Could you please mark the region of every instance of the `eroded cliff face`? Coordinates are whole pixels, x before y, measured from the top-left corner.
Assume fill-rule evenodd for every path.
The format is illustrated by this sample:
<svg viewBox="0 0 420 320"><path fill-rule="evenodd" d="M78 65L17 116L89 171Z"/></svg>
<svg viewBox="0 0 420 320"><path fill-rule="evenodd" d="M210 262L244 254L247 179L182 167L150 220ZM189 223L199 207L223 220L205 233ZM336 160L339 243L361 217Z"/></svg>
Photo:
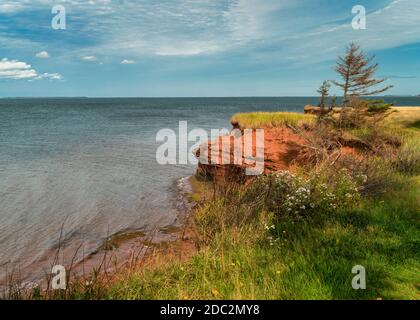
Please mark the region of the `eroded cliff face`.
<svg viewBox="0 0 420 320"><path fill-rule="evenodd" d="M261 173L265 174L276 171L285 170L291 170L294 164L298 164L300 157L304 155L305 151L305 139L291 128L284 127L280 128L267 128L262 132L264 133L263 144L258 144L256 131L240 131L233 123L234 129L229 136L221 136L214 140L207 142L196 150L195 154L199 161L196 175L212 180L227 182L244 182L256 176L247 174L246 169L253 168L257 165L255 161L262 161L263 168ZM251 147L252 152L247 158L246 148L246 144ZM238 147L243 150L242 154L238 153ZM242 134L238 138L238 130ZM251 146L248 141L252 141Z"/></svg>

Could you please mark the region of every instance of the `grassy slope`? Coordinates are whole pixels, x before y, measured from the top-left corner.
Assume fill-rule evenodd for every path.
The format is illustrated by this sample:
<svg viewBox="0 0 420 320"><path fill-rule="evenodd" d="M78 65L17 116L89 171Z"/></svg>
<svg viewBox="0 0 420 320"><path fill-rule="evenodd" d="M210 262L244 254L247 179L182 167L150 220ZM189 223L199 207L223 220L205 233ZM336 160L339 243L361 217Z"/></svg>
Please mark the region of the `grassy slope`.
<svg viewBox="0 0 420 320"><path fill-rule="evenodd" d="M286 220L275 223L275 229L271 232L281 240L272 245L267 241L256 238L262 233L258 220L254 225L244 226L240 228L229 226L212 238L207 246L200 250L192 259L181 263L175 261L159 268L145 269L116 284L107 294L107 298L128 299L301 299L419 299L420 267L418 252L420 237L419 228L420 178L404 176L405 188L395 191L378 200L363 200L359 207L335 212L327 217L316 217L311 220L292 222ZM403 110L391 120L411 129L411 142L420 142L420 130L416 124L420 119L420 112L415 115L410 111L410 116ZM367 273L367 290L353 290L351 286L352 267L357 264L365 266ZM255 119L261 119L260 115L240 115L241 119L255 124ZM214 210L214 220L224 211Z"/></svg>
<svg viewBox="0 0 420 320"><path fill-rule="evenodd" d="M234 234L226 232L224 241L218 239L188 262L172 264L157 270L146 270L117 285L110 294L109 298L128 299L205 299L209 298L240 299L371 299L381 298L390 299L396 298L418 299L419 264L415 249L419 241L416 205L410 196L405 199L394 200L383 204L378 203L366 204L361 209L338 213L324 223L277 224L276 229L282 239L276 246L235 241ZM350 284L352 279L351 268L357 264L365 266L367 270L367 290L353 290Z"/></svg>

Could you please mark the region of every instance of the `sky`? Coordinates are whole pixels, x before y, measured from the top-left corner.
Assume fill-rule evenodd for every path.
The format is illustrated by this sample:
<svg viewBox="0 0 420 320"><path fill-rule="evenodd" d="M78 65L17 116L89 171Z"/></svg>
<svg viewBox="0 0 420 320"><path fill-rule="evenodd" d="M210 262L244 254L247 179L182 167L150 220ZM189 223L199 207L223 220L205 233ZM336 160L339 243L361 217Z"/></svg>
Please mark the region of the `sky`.
<svg viewBox="0 0 420 320"><path fill-rule="evenodd" d="M344 53L346 45L352 41L357 42L369 55L375 55L380 66L377 76L389 78L387 82L395 87L386 94L403 95L420 95L420 0L414 0L161 0L0 0L0 97L54 96L133 97L290 96L314 96L323 80L339 79L333 69L337 56ZM366 8L366 29L355 30L351 25L355 14L351 10L357 4ZM62 5L66 13L65 29L52 28L52 22L57 13L51 13L54 5ZM332 93L339 95L338 89L333 88Z"/></svg>

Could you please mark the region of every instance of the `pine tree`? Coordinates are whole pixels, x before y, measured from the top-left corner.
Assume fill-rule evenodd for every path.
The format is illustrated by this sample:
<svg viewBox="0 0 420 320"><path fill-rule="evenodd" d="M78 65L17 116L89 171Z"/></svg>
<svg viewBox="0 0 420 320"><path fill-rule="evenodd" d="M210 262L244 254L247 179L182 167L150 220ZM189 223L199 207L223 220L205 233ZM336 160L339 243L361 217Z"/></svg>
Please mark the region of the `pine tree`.
<svg viewBox="0 0 420 320"><path fill-rule="evenodd" d="M378 63L371 64L375 56L370 57L366 57L365 53L361 50L359 46L352 42L347 48L345 57L339 57L335 69L343 79L343 84L337 81L333 81L334 84L343 89L342 115L349 101L349 97L370 96L384 92L393 87L394 86L386 86L382 88L375 89L374 87L386 81L388 79L375 79L374 76L378 68Z"/></svg>
<svg viewBox="0 0 420 320"><path fill-rule="evenodd" d="M325 113L324 112L326 100L329 94L329 90L331 86L329 82L330 81L324 81L323 83L317 91L321 96L319 105L321 114Z"/></svg>

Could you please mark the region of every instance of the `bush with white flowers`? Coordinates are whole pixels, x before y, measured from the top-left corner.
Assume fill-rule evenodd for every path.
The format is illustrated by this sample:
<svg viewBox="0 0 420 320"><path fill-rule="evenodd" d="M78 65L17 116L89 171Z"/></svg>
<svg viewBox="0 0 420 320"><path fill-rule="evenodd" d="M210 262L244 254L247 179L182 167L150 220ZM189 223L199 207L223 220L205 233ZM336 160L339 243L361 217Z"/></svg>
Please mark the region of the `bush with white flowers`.
<svg viewBox="0 0 420 320"><path fill-rule="evenodd" d="M345 170L340 170L334 174L318 173L307 176L303 174L293 174L287 171L280 171L257 179L254 184L254 192L259 192L260 199L264 199L266 209L274 213L279 217L302 217L319 213L326 213L356 204L359 199L359 187L361 183L360 179L355 179Z"/></svg>

